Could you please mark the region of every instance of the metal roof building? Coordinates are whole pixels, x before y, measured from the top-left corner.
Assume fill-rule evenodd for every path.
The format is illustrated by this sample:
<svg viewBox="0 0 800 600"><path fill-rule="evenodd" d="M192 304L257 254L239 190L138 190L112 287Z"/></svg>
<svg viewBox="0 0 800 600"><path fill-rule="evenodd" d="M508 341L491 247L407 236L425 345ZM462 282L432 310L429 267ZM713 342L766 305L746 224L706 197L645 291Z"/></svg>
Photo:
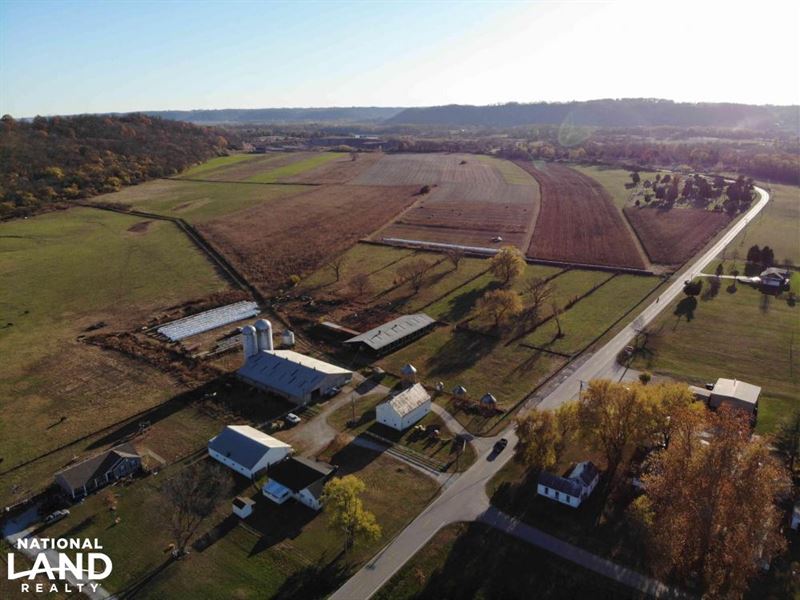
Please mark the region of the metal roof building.
<svg viewBox="0 0 800 600"><path fill-rule="evenodd" d="M261 389L281 396L293 402L304 403L320 398L333 387L345 385L351 381L353 373L348 370L290 350L262 351L247 357L245 364L236 372L241 379Z"/></svg>
<svg viewBox="0 0 800 600"><path fill-rule="evenodd" d="M236 303L215 308L168 323L159 327L157 331L172 341L176 341L235 322L244 319L257 315L260 311L256 302L248 301L242 301Z"/></svg>
<svg viewBox="0 0 800 600"><path fill-rule="evenodd" d="M234 425L226 427L223 431L208 442L209 455L223 464L247 477L252 477L265 468L282 460L291 453L292 449L290 445L252 427L245 425Z"/></svg>
<svg viewBox="0 0 800 600"><path fill-rule="evenodd" d="M431 397L421 384L416 383L376 407L376 421L397 430L403 430L420 420L431 410Z"/></svg>
<svg viewBox="0 0 800 600"><path fill-rule="evenodd" d="M743 410L754 416L757 414L758 406L758 399L762 388L758 386L734 379L719 378L711 391L708 402L709 408L717 408L724 404L732 407L736 409Z"/></svg>
<svg viewBox="0 0 800 600"><path fill-rule="evenodd" d="M352 344L379 354L384 354L390 352L398 347L422 336L432 329L436 321L425 313L418 313L399 317L382 325L345 341L346 344Z"/></svg>

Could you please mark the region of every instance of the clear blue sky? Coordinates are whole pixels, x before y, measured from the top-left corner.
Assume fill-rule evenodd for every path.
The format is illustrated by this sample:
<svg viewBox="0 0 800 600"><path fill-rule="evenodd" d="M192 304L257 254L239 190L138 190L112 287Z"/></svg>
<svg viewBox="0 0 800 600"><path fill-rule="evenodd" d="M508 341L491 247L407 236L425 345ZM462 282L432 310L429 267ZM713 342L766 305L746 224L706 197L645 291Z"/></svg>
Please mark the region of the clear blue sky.
<svg viewBox="0 0 800 600"><path fill-rule="evenodd" d="M723 101L783 104L800 104L800 10L794 2L689 2L673 1L421 2L324 2L72 1L0 0L0 112L20 116L138 110L290 106L401 106L624 97L658 97L686 101Z"/></svg>

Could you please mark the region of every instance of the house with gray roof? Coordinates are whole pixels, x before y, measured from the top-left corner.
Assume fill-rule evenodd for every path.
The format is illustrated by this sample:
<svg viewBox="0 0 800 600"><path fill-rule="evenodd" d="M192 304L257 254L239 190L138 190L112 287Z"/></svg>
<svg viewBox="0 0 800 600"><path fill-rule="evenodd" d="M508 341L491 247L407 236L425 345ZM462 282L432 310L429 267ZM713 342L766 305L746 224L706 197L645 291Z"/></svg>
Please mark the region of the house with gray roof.
<svg viewBox="0 0 800 600"><path fill-rule="evenodd" d="M755 385L735 379L719 378L710 391L708 398L708 406L712 409L717 409L722 406L727 406L736 410L740 410L746 412L754 422L757 418L758 408L758 404L761 388Z"/></svg>
<svg viewBox="0 0 800 600"><path fill-rule="evenodd" d="M84 497L102 487L140 470L142 466L141 456L131 444L125 443L102 453L86 459L62 470L55 474L55 482L73 499L78 499Z"/></svg>
<svg viewBox="0 0 800 600"><path fill-rule="evenodd" d="M378 355L386 354L410 342L423 336L434 328L436 321L425 313L418 313L410 315L404 315L366 332L349 339L344 342L358 349Z"/></svg>
<svg viewBox="0 0 800 600"><path fill-rule="evenodd" d="M596 466L590 461L585 461L577 464L573 470L565 477L542 471L539 476L537 487L538 494L555 500L568 506L575 508L579 507L584 500L590 496L599 481L600 473Z"/></svg>
<svg viewBox="0 0 800 600"><path fill-rule="evenodd" d="M262 488L262 495L279 505L292 498L314 510L320 510L322 506L322 496L325 484L335 474L337 467L324 462L309 459L301 457L291 457L271 467L268 471L268 480Z"/></svg>
<svg viewBox="0 0 800 600"><path fill-rule="evenodd" d="M291 454L292 449L290 445L252 427L245 425L233 425L226 427L223 431L208 442L208 451L210 456L219 462L246 477L252 479L269 466L278 463Z"/></svg>

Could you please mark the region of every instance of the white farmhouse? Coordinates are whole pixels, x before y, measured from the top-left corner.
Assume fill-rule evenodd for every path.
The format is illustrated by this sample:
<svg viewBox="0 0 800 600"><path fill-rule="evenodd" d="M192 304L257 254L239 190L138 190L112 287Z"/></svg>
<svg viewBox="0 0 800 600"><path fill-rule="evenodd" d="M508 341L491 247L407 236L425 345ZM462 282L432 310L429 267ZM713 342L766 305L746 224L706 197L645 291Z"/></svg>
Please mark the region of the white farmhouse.
<svg viewBox="0 0 800 600"><path fill-rule="evenodd" d="M252 427L244 425L228 426L218 435L210 440L208 444L209 455L221 463L246 477L252 479L262 470L285 459L292 451L292 446Z"/></svg>
<svg viewBox="0 0 800 600"><path fill-rule="evenodd" d="M420 383L416 383L376 407L376 418L377 422L400 431L404 430L417 422L431 411L431 397Z"/></svg>
<svg viewBox="0 0 800 600"><path fill-rule="evenodd" d="M325 484L335 473L338 467L322 462L299 457L292 457L268 469L268 480L262 489L262 495L279 505L292 498L310 508L319 511L322 507L322 497Z"/></svg>
<svg viewBox="0 0 800 600"><path fill-rule="evenodd" d="M596 466L590 461L585 461L577 464L567 477L562 477L546 472L540 473L537 489L538 494L555 500L563 504L576 508L592 493L598 483L600 474Z"/></svg>

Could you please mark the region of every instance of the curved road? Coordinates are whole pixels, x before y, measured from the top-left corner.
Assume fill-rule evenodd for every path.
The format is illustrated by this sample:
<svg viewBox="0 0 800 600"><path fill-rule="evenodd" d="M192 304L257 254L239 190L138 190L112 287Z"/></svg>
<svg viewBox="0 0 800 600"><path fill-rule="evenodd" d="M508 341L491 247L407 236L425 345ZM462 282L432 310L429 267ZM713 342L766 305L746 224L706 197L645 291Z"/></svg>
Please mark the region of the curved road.
<svg viewBox="0 0 800 600"><path fill-rule="evenodd" d="M513 452L507 451L496 457L491 455L491 444L499 437L506 437L512 449L517 441L512 424L497 437L480 439L478 459L474 465L458 477L451 479L437 498L396 537L329 598L337 600L366 600L378 591L439 529L453 522L480 520L566 559L628 585L645 593L659 597L677 595L675 591L655 580L596 556L517 521L491 507L485 491L486 484L511 459ZM577 397L581 381L612 377L617 373L616 356L640 330L650 323L668 304L682 293L683 281L702 271L748 224L768 203L769 195L764 189L756 187L759 199L743 217L738 221L715 243L691 264L683 276L676 278L661 294L659 298L644 309L621 331L557 386L537 407L551 410Z"/></svg>

